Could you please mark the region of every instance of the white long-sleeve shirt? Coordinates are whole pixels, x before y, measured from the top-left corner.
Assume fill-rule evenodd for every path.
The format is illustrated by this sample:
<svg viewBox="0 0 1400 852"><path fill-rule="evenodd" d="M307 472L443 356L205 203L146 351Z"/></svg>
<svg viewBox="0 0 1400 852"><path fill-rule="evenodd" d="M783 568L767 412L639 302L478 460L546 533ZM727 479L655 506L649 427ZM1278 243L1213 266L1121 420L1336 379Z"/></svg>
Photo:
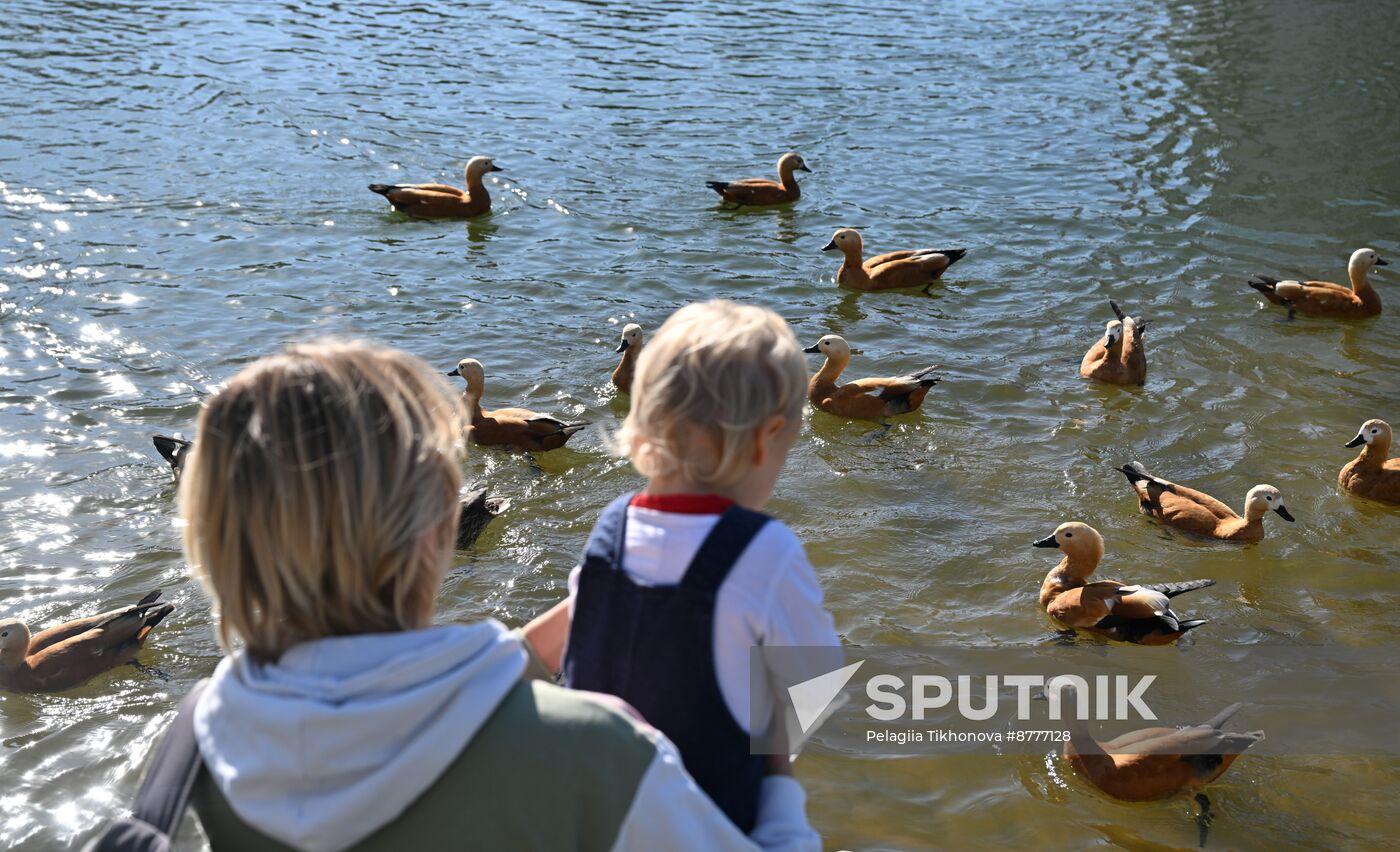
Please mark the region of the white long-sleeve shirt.
<svg viewBox="0 0 1400 852"><path fill-rule="evenodd" d="M772 699L766 692L750 696L750 649L755 646L817 646L841 648L831 615L824 609L819 581L799 539L786 525L772 519L766 523L732 569L718 592L714 617L713 650L718 681L728 710L743 730L750 733L750 700L754 719L767 720L772 712ZM678 584L728 502L712 496L681 495L638 498L628 507L622 568L635 583L661 586ZM789 684L822 674L840 665L839 654L826 659L812 655L791 657L795 664L811 667L809 671L776 671L777 680ZM569 574L570 614L578 589L580 568Z"/></svg>

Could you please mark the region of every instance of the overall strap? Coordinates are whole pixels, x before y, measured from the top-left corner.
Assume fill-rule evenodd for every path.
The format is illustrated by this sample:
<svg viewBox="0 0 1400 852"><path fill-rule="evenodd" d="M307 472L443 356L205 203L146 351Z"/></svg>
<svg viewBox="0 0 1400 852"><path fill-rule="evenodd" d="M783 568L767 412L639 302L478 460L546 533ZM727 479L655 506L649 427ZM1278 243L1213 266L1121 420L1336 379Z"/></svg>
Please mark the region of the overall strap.
<svg viewBox="0 0 1400 852"><path fill-rule="evenodd" d="M622 559L625 548L625 531L627 510L635 494L627 493L616 499L605 508L590 535L585 549L583 563L591 563L621 569Z"/></svg>
<svg viewBox="0 0 1400 852"><path fill-rule="evenodd" d="M194 712L197 701L209 682L204 680L198 683L182 701L173 722L159 743L137 794L132 816L173 837L181 821L196 779L203 765L195 735Z"/></svg>
<svg viewBox="0 0 1400 852"><path fill-rule="evenodd" d="M680 583L680 587L710 596L715 595L733 567L769 519L766 515L735 505L726 510L699 548Z"/></svg>

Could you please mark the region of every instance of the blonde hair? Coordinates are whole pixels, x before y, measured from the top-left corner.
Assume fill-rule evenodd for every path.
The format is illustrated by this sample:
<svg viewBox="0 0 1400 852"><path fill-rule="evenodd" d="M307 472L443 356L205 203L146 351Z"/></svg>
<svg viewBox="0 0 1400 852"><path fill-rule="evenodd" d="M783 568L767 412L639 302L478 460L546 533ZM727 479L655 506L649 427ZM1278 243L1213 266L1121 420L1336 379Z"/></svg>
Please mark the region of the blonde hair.
<svg viewBox="0 0 1400 852"><path fill-rule="evenodd" d="M400 351L359 343L321 342L294 346L243 369L209 400L199 417L197 438L180 483L186 557L217 603L219 639L227 651L238 637L255 660L271 661L299 642L321 637L414 629L430 623L436 594L450 557L458 509L461 408L454 392L421 361Z"/></svg>
<svg viewBox="0 0 1400 852"><path fill-rule="evenodd" d="M630 411L616 439L618 450L630 457L637 470L648 478L678 474L703 487L725 486L739 479L750 462L756 430L771 416L782 415L791 426L800 423L808 378L804 356L786 321L770 310L719 300L686 306L670 316L639 356L632 387Z"/></svg>

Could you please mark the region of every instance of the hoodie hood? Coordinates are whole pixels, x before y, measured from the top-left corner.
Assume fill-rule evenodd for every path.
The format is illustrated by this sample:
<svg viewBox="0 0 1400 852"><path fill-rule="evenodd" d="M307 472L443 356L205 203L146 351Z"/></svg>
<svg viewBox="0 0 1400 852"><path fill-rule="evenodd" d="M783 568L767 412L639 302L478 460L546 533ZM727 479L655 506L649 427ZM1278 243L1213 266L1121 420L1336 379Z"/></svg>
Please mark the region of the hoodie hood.
<svg viewBox="0 0 1400 852"><path fill-rule="evenodd" d="M355 844L395 818L434 783L455 760L521 677L527 658L522 645L500 623L490 620L472 625L451 625L409 632L325 638L297 645L274 664L258 664L240 652L222 660L197 704L194 719L196 736L205 765L234 812L246 823L281 842L307 852L335 852Z"/></svg>

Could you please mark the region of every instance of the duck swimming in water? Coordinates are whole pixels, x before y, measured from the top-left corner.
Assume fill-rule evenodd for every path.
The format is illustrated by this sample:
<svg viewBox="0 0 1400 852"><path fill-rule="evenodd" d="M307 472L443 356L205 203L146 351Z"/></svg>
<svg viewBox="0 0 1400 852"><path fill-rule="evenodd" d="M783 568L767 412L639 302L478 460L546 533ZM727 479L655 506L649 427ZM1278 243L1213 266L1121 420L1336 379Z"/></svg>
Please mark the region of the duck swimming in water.
<svg viewBox="0 0 1400 852"><path fill-rule="evenodd" d="M850 228L843 228L836 231L832 238L822 251L840 250L843 254L843 260L836 277L840 286L863 291L920 288L926 293L949 267L965 256L966 249L921 249L890 252L862 261L863 241L859 232Z"/></svg>
<svg viewBox="0 0 1400 852"><path fill-rule="evenodd" d="M1204 788L1226 772L1239 755L1265 738L1262 731L1238 733L1222 729L1243 705L1234 703L1203 723L1184 727L1157 727L1135 730L1108 741L1097 741L1090 732L1087 722L1075 710L1079 692L1072 683L1061 682L1058 688L1064 726L1070 737L1063 746L1063 755L1075 772L1106 794L1117 799L1136 802L1159 800ZM1210 802L1203 791L1194 796L1201 809L1198 819L1201 847L1205 846L1211 821ZM1054 680L1048 688L1057 688Z"/></svg>
<svg viewBox="0 0 1400 852"><path fill-rule="evenodd" d="M102 672L133 661L152 630L175 609L173 604L159 602L161 590L154 590L135 604L95 615L68 621L31 635L29 627L20 619L0 619L0 689L24 693L58 692L76 687Z"/></svg>
<svg viewBox="0 0 1400 852"><path fill-rule="evenodd" d="M824 355L827 360L809 382L809 400L813 406L825 412L850 419L867 420L884 423L885 418L915 411L921 406L929 391L941 379L931 374L938 366L931 366L916 373L898 377L858 379L839 386L835 383L850 362L851 350L846 340L838 335L827 335L803 352Z"/></svg>
<svg viewBox="0 0 1400 852"><path fill-rule="evenodd" d="M478 156L470 159L465 168L465 190L454 186L443 184L392 185L371 183L369 190L385 197L394 209L416 218L433 219L456 218L473 218L489 212L491 205L490 195L484 186L483 178L486 173L502 171L490 157Z"/></svg>
<svg viewBox="0 0 1400 852"><path fill-rule="evenodd" d="M642 327L635 323L629 323L624 328L616 351L623 355L611 376L611 381L621 393L630 394L637 361L640 356L644 343L644 337Z"/></svg>
<svg viewBox="0 0 1400 852"><path fill-rule="evenodd" d="M1340 486L1348 492L1376 500L1400 504L1400 457L1387 459L1393 436L1392 429L1388 423L1377 418L1364 422L1357 435L1344 445L1349 448L1362 447L1361 453L1340 471L1338 479Z"/></svg>
<svg viewBox="0 0 1400 852"><path fill-rule="evenodd" d="M1379 315L1383 311L1379 295L1369 283L1368 272L1375 267L1389 265L1371 248L1359 248L1351 255L1348 265L1349 287L1330 282L1318 281L1281 280L1270 276L1257 274L1248 281L1249 285L1261 293L1270 303L1288 307L1290 319L1297 313L1313 317L1360 319Z"/></svg>
<svg viewBox="0 0 1400 852"><path fill-rule="evenodd" d="M454 370L448 371L447 375L463 377L467 386L462 397L473 417L468 431L473 442L481 446L498 446L521 452L549 451L563 447L570 438L592 422L588 421L565 422L551 416L520 408L510 408L487 411L482 408L481 399L484 393L484 369L478 360L462 359Z"/></svg>
<svg viewBox="0 0 1400 852"><path fill-rule="evenodd" d="M1260 541L1264 536L1263 517L1271 510L1290 523L1296 521L1285 505L1280 490L1267 484L1257 485L1246 494L1243 517L1221 501L1204 493L1153 475L1139 462L1134 461L1117 469L1125 475L1138 498L1140 510L1145 514L1174 527L1199 535L1227 541Z"/></svg>
<svg viewBox="0 0 1400 852"><path fill-rule="evenodd" d="M794 176L795 171L812 172L799 154L791 152L783 155L778 162L779 181L753 178L734 181L708 181L706 185L715 191L726 201L734 204L759 206L789 203L797 200L800 196L800 188Z"/></svg>
<svg viewBox="0 0 1400 852"><path fill-rule="evenodd" d="M1146 320L1125 315L1114 301L1110 300L1110 305L1118 319L1107 322L1105 337L1094 344L1081 360L1080 373L1081 377L1118 385L1141 385L1145 383L1147 366L1143 336L1148 324Z"/></svg>
<svg viewBox="0 0 1400 852"><path fill-rule="evenodd" d="M1214 585L1216 581L1209 579L1157 584L1127 584L1114 580L1089 581L1104 553L1103 537L1091 526L1078 522L1067 522L1059 526L1050 536L1034 542L1034 548L1059 548L1065 556L1045 577L1039 595L1039 603L1051 617L1065 626L1094 633L1114 640L1147 645L1162 645L1174 642L1187 632L1206 623L1205 619L1183 620L1171 609L1170 599L1185 593Z"/></svg>

